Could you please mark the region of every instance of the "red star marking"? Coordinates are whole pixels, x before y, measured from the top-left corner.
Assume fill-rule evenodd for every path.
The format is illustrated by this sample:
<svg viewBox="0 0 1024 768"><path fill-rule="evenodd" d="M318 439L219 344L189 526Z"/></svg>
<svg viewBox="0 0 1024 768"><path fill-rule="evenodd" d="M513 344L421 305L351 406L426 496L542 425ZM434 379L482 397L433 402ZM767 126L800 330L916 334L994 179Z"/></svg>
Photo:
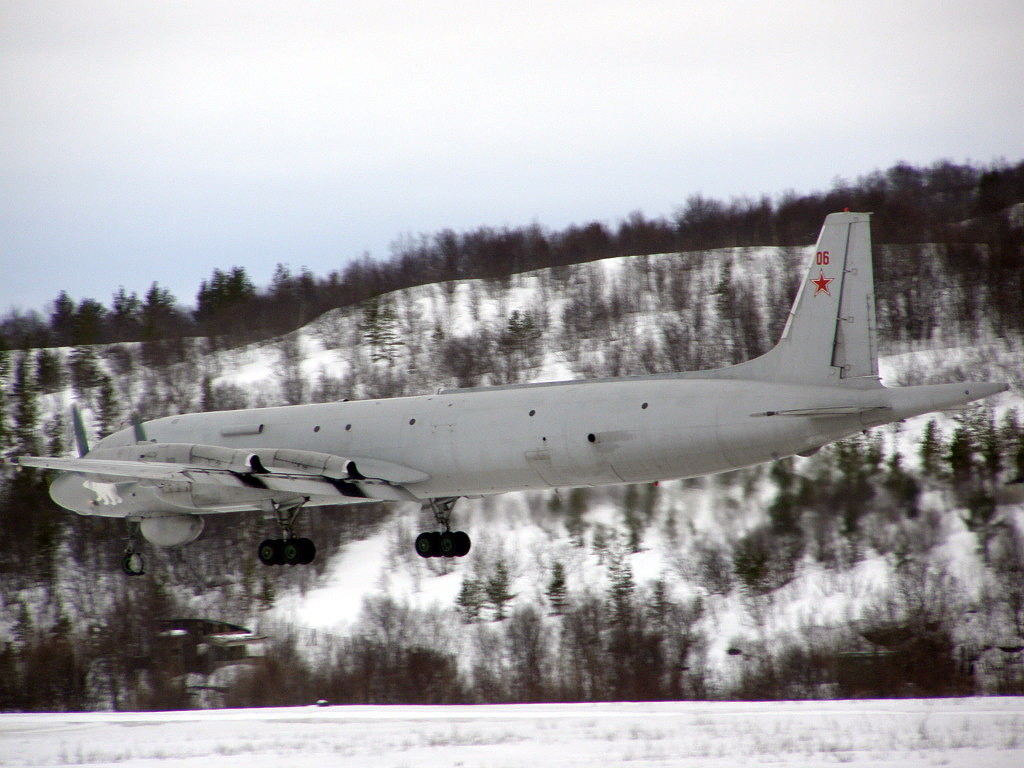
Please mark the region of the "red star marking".
<svg viewBox="0 0 1024 768"><path fill-rule="evenodd" d="M828 295L831 295L828 286L835 278L826 278L823 273L823 271L819 269L819 278L810 281L815 287L815 296L823 292Z"/></svg>

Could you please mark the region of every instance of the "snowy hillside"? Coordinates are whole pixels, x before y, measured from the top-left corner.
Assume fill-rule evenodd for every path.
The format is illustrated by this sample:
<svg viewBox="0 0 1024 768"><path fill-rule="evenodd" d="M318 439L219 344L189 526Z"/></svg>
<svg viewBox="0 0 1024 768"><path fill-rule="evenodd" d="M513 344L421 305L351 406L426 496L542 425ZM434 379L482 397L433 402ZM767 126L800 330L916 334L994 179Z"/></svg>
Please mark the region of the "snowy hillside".
<svg viewBox="0 0 1024 768"><path fill-rule="evenodd" d="M678 600L702 600L698 631L708 639L703 660L722 690L736 682L748 652L806 635L837 633L892 593L895 577L892 541L867 546L838 568L805 554L796 565L792 580L752 606L750 594L737 587L723 594L708 589L699 572L710 552L728 553L729 545L763 523L776 489L766 470L758 468L723 477L668 483L641 492L650 497L642 534L630 545L625 489L604 489L588 492L582 533L571 533L556 509L565 507L568 492L521 494L460 502L456 515L475 542L472 558L456 564L411 558L407 542L423 524L417 508L396 511L377 535L347 545L332 556L326 574L313 585L283 593L262 620L267 628L285 625L345 636L359 623L364 600L383 596L426 613L451 610L467 580L485 582L500 561L507 564L512 575L510 612L520 605L544 606L554 563L565 567L568 594L606 594L615 575L609 563L621 560L641 590L662 583ZM532 319L539 331L535 353L520 365L521 381L552 381L582 376L673 370L673 354L711 366L723 364L764 349L788 306L779 285L791 285L805 254L772 249L730 250L701 255L618 258L572 268L557 276L548 271L512 276L506 283L475 281L426 286L389 295L393 345L374 363L362 312L337 310L296 333L302 379L313 389L327 381L353 397L371 396L381 378L394 384L393 395L429 391L427 371L437 370L438 338L501 337L513 312ZM993 402L996 423L1020 405L1024 354L1019 344L996 340L950 348L920 348L883 357L882 380L891 385L973 379L1012 380L1017 388ZM978 600L989 587L973 539L944 490L924 490L920 513L934 516L936 542L928 561L957 578L963 602ZM215 386L238 387L272 403L282 380L279 350L257 346L223 356ZM921 417L876 433L886 457L897 451L908 468L917 469L921 435L931 417ZM593 307L612 307L603 335L572 331L574 303L582 296ZM744 333L721 313L730 307L722 279L749 302L754 320ZM1022 495L1010 487L1001 492L1001 514L1024 530ZM693 334L675 351L667 328L723 329L736 329L728 334ZM970 641L990 645L1016 635L1013 626L1002 626ZM445 642L471 655L467 634L456 628ZM958 426L956 413L937 416L939 432L950 436ZM506 381L491 370L480 375L479 383ZM798 471L812 472L814 458L796 461ZM408 373L395 385L392 371Z"/></svg>
<svg viewBox="0 0 1024 768"><path fill-rule="evenodd" d="M321 546L317 571L262 570L250 555L264 523L237 515L215 522L202 541L176 552L156 553L150 577L181 612L240 621L280 643L278 651L343 677L334 696L355 696L352 665L369 642L405 650L382 652L396 671L424 651L452 661L459 697L491 700L567 697L853 695L862 665L921 662L922 652L950 659L950 674L974 691L1016 690L1024 616L1024 485L1010 485L1020 458L1024 349L1019 339L998 338L985 329L959 344L940 326L926 340L900 341L883 327L882 376L888 385L979 379L1012 381L1015 389L969 412L915 418L801 459L705 478L652 485L513 494L458 502L456 520L475 542L469 557L456 561L418 559L410 544L425 521L416 507L310 513L310 525L335 546ZM131 410L153 417L167 412L426 393L440 388L710 368L747 359L768 349L780 333L807 249L758 248L618 258L508 277L428 285L388 294L359 308L333 310L289 336L264 344L216 351L197 341L174 351L164 366L145 365L139 345L119 345L90 353L115 390L77 387L97 432L125 423ZM23 629L114 607L99 595L46 612L29 587L4 594L11 607L0 627L10 643ZM56 581L70 594L92 574L69 537ZM632 665L658 679L644 684L572 666L589 647L595 664ZM76 386L41 397L42 420L51 422L67 407ZM963 475L947 459L960 438L970 443ZM95 577L110 587L111 602L128 587L101 567ZM347 515L361 519L358 531L323 534ZM922 457L927 431L937 440L938 470ZM237 669L202 683L226 687L231 700ZM821 662L822 669L793 683L794 668ZM118 705L117 693L94 694L99 705ZM902 633L902 644L878 641L887 633ZM376 688L364 700L387 700ZM61 350L70 363L81 350Z"/></svg>

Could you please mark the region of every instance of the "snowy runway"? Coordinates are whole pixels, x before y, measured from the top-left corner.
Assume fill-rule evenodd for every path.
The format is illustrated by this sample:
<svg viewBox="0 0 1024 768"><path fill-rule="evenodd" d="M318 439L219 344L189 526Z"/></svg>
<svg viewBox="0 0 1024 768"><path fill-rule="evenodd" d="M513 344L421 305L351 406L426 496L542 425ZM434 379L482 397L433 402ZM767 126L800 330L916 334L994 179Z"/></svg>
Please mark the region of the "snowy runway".
<svg viewBox="0 0 1024 768"><path fill-rule="evenodd" d="M477 706L356 706L137 713L0 714L0 766L104 765L135 766L216 766L222 768L261 766L467 766L735 766L740 764L812 766L841 763L863 766L976 766L1016 768L1024 763L1024 698L977 698L969 699L854 701L623 703L601 704Z"/></svg>

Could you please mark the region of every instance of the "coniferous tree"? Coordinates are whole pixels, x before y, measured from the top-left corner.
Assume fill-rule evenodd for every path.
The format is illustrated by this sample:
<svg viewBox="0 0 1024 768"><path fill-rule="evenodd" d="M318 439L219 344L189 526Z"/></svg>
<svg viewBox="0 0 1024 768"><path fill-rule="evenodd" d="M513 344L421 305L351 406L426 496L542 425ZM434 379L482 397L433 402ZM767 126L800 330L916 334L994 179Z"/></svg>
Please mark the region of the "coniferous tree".
<svg viewBox="0 0 1024 768"><path fill-rule="evenodd" d="M50 329L59 345L68 346L74 344L74 320L76 309L76 304L69 296L66 291L61 291L54 303L54 307L50 317Z"/></svg>
<svg viewBox="0 0 1024 768"><path fill-rule="evenodd" d="M511 585L511 579L505 559L499 559L492 574L487 579L484 585L484 589L488 600L494 608L496 621L502 621L505 617L505 606L516 596L510 591Z"/></svg>
<svg viewBox="0 0 1024 768"><path fill-rule="evenodd" d="M965 425L960 425L953 432L946 457L955 484L963 484L970 480L974 469L974 459L976 448L971 430Z"/></svg>
<svg viewBox="0 0 1024 768"><path fill-rule="evenodd" d="M88 402L90 391L101 383L101 373L94 348L83 345L72 350L68 359L68 366L70 371L72 385L78 398Z"/></svg>
<svg viewBox="0 0 1024 768"><path fill-rule="evenodd" d="M9 439L8 424L7 425L8 407L7 388L10 372L10 355L4 347L0 344L0 454L7 447Z"/></svg>
<svg viewBox="0 0 1024 768"><path fill-rule="evenodd" d="M58 412L54 416L46 425L44 431L47 438L47 442L46 451L48 456L61 456L65 450L65 431L66 427L64 417L62 413Z"/></svg>
<svg viewBox="0 0 1024 768"><path fill-rule="evenodd" d="M474 623L478 620L486 598L484 586L479 579L467 576L463 580L460 590L456 598L456 604L459 611L466 623Z"/></svg>
<svg viewBox="0 0 1024 768"><path fill-rule="evenodd" d="M942 436L935 419L930 419L925 428L921 441L919 452L921 463L921 472L927 477L938 477L944 449Z"/></svg>
<svg viewBox="0 0 1024 768"><path fill-rule="evenodd" d="M919 510L920 485L913 475L905 470L902 465L902 455L897 451L893 451L887 463L887 468L884 482L898 507L908 518L916 518Z"/></svg>
<svg viewBox="0 0 1024 768"><path fill-rule="evenodd" d="M98 422L97 426L101 436L109 435L120 426L121 418L121 410L113 383L109 376L101 375L98 390L97 414Z"/></svg>
<svg viewBox="0 0 1024 768"><path fill-rule="evenodd" d="M545 593L548 599L552 609L552 613L556 615L562 615L566 610L568 603L567 584L565 570L564 566L561 561L555 561L552 567L552 574Z"/></svg>
<svg viewBox="0 0 1024 768"><path fill-rule="evenodd" d="M52 350L44 348L39 350L36 355L36 376L38 385L41 391L45 393L55 392L65 387L64 367L58 354Z"/></svg>
<svg viewBox="0 0 1024 768"><path fill-rule="evenodd" d="M14 368L12 392L13 401L14 445L15 452L22 455L38 455L40 447L38 441L39 428L38 397L38 387L36 383L34 356L31 352L24 352L19 356Z"/></svg>
<svg viewBox="0 0 1024 768"><path fill-rule="evenodd" d="M630 552L636 553L640 551L643 525L639 508L639 490L635 484L628 484L625 489L623 496L623 517L627 532L627 542Z"/></svg>
<svg viewBox="0 0 1024 768"><path fill-rule="evenodd" d="M609 604L611 609L613 624L627 624L632 619L632 600L634 595L635 583L632 569L622 552L613 552L609 560L608 570L609 574Z"/></svg>
<svg viewBox="0 0 1024 768"><path fill-rule="evenodd" d="M588 491L584 488L572 488L569 492L566 508L565 525L571 539L577 546L583 546L583 539L584 523L583 516L586 510L588 501Z"/></svg>
<svg viewBox="0 0 1024 768"><path fill-rule="evenodd" d="M141 332L141 313L142 303L135 292L128 294L122 285L112 297L111 309L108 315L108 324L111 340L116 342L140 340Z"/></svg>
<svg viewBox="0 0 1024 768"><path fill-rule="evenodd" d="M395 350L401 343L398 338L397 325L397 318L391 301L386 297L377 296L369 299L364 304L360 330L363 340L369 346L372 360L393 363Z"/></svg>

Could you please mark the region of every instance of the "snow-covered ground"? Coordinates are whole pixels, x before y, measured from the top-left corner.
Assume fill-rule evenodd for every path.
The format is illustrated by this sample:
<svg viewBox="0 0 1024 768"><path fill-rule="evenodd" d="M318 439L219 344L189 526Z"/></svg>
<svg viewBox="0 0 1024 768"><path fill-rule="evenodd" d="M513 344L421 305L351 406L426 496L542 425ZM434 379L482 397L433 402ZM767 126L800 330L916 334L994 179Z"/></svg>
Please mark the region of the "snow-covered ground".
<svg viewBox="0 0 1024 768"><path fill-rule="evenodd" d="M146 767L159 766L237 768L284 766L331 767L472 766L735 766L740 764L802 766L844 763L859 766L963 766L973 768L1017 768L1024 763L1024 698L977 698L969 699L770 702L699 702L450 706L358 706L140 713L0 714L0 765L24 767L56 765Z"/></svg>

